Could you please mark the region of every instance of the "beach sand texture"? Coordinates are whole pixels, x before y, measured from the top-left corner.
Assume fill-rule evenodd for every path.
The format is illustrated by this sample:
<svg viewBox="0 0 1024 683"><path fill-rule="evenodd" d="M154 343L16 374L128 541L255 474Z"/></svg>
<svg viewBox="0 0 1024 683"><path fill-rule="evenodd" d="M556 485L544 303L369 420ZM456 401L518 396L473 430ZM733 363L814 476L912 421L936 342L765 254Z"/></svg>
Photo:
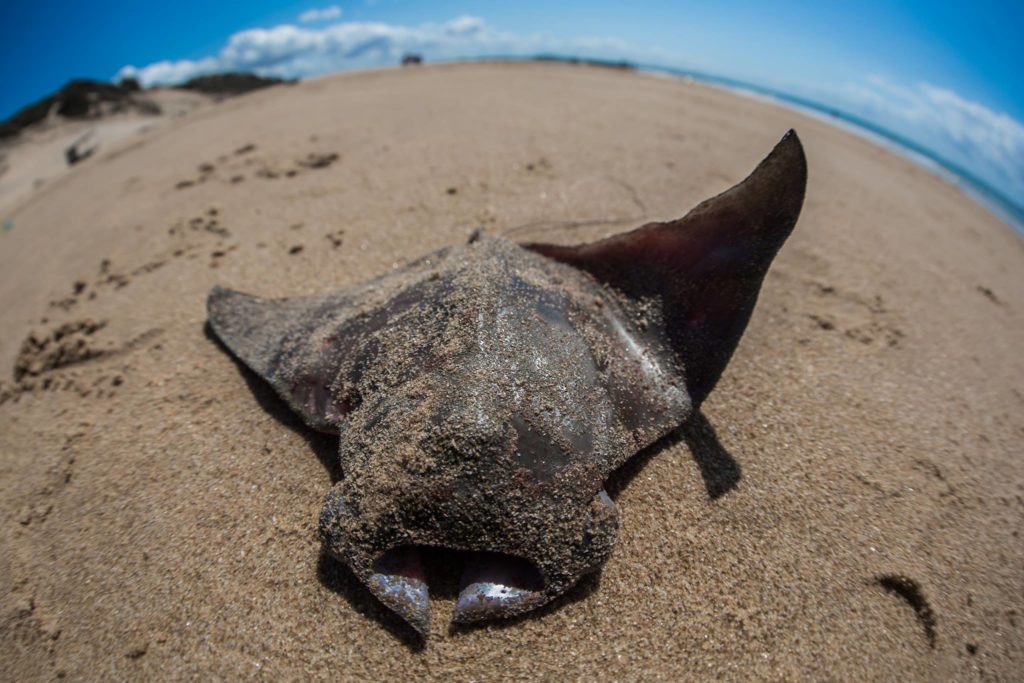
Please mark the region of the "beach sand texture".
<svg viewBox="0 0 1024 683"><path fill-rule="evenodd" d="M890 680L1013 679L1024 670L1024 332L1024 245L1016 234L958 190L906 160L815 118L709 87L633 72L550 64L475 64L352 73L266 90L199 110L83 162L19 203L0 234L0 521L0 677L6 680L248 677L395 680L672 680L701 678ZM805 143L810 175L802 218L769 272L748 330L698 423L638 458L609 484L622 513L618 544L606 567L553 606L511 622L450 633L451 591L436 591L430 638L423 646L342 567L321 557L315 521L336 471L333 439L311 433L204 331L206 294L215 283L264 296L307 295L362 281L443 246L464 241L475 228L520 239L578 242L677 216L742 179L791 126Z"/></svg>

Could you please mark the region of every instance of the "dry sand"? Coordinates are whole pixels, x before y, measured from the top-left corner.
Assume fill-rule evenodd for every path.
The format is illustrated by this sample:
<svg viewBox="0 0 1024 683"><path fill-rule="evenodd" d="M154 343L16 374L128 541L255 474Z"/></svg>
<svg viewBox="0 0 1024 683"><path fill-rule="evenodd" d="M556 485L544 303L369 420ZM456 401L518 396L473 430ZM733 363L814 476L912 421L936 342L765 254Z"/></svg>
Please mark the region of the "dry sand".
<svg viewBox="0 0 1024 683"><path fill-rule="evenodd" d="M1024 245L1018 236L959 191L904 159L818 120L711 88L637 73L549 64L493 64L354 73L261 92L196 112L82 163L20 204L0 238L0 366L6 376L0 413L0 671L5 679L306 678L401 680L778 678L877 679L1014 679L1024 670L1024 488L1024 320ZM611 483L623 516L618 546L602 572L551 608L507 624L449 633L450 593L436 599L431 637L423 648L346 571L321 558L315 519L334 472L331 439L309 434L204 332L206 292L216 283L267 296L307 294L358 282L483 229L520 238L583 241L681 213L744 177L790 126L799 130L811 175L802 219L767 277L758 308L731 364L704 408L706 424L654 450Z"/></svg>

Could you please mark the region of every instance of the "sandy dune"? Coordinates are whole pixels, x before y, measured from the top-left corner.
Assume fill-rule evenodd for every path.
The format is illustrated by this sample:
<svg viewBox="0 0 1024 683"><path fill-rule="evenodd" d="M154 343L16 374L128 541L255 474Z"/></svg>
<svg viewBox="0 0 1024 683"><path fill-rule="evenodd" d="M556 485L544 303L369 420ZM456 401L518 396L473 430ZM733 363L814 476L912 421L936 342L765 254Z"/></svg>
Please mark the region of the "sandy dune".
<svg viewBox="0 0 1024 683"><path fill-rule="evenodd" d="M818 120L707 87L637 73L549 64L480 64L355 73L267 90L195 112L102 152L18 200L0 237L0 370L0 676L7 680L248 677L413 680L799 678L862 680L1014 679L1024 667L1024 359L1024 244L1007 227L961 193L912 163ZM746 336L698 422L641 457L609 484L623 515L617 548L604 570L554 606L513 622L453 633L446 626L455 596L438 589L430 640L423 647L342 568L320 556L315 519L335 471L331 439L311 434L204 332L206 294L215 283L267 296L307 294L361 281L482 229L526 240L584 241L681 213L743 178L790 126L797 129L807 150L810 178L803 216L770 272Z"/></svg>
<svg viewBox="0 0 1024 683"><path fill-rule="evenodd" d="M145 114L133 109L92 119L65 119L55 116L27 128L20 135L0 141L0 216L5 217L16 211L23 202L30 201L34 193L48 183L58 181L74 169L67 164L65 151L77 142L79 151L90 150L94 153L107 153L131 144L137 137L213 103L212 97L197 93L174 89L153 89L146 92L144 100L159 109L159 114Z"/></svg>

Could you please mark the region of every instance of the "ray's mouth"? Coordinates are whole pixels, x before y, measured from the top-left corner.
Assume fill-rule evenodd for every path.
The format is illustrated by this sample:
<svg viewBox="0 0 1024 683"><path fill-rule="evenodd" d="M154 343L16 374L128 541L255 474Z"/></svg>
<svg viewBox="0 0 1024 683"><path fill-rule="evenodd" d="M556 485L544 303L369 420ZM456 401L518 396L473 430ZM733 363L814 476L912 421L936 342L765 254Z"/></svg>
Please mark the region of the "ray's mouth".
<svg viewBox="0 0 1024 683"><path fill-rule="evenodd" d="M457 550L423 545L403 545L384 551L373 564L373 573L367 582L370 589L385 605L398 613L424 636L429 628L431 594L442 599L455 599L452 624L467 624L495 618L510 617L530 610L544 602L544 579L533 563L523 558L498 552Z"/></svg>

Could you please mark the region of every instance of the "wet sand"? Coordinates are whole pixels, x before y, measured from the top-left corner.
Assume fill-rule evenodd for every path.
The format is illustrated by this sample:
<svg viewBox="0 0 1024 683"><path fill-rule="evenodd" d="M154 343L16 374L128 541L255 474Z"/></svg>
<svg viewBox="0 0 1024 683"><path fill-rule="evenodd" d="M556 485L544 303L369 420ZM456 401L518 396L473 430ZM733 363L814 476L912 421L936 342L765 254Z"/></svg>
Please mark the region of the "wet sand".
<svg viewBox="0 0 1024 683"><path fill-rule="evenodd" d="M1024 466L1019 445L1024 437L1024 244L1010 229L956 189L906 160L817 119L708 87L639 73L552 64L477 64L352 73L259 92L195 112L101 152L18 201L0 233L0 521L0 676L10 680L239 677L500 680L533 678L626 680L691 678L1012 679L1024 668ZM206 294L216 283L263 296L305 295L357 283L484 229L523 240L585 241L678 215L742 179L791 126L804 140L810 176L802 218L768 274L747 333L698 421L637 458L608 484L622 512L618 543L604 570L549 608L511 622L453 633L447 626L454 595L437 590L430 637L423 646L338 564L322 558L315 527L321 503L337 473L332 438L311 433L204 331Z"/></svg>

